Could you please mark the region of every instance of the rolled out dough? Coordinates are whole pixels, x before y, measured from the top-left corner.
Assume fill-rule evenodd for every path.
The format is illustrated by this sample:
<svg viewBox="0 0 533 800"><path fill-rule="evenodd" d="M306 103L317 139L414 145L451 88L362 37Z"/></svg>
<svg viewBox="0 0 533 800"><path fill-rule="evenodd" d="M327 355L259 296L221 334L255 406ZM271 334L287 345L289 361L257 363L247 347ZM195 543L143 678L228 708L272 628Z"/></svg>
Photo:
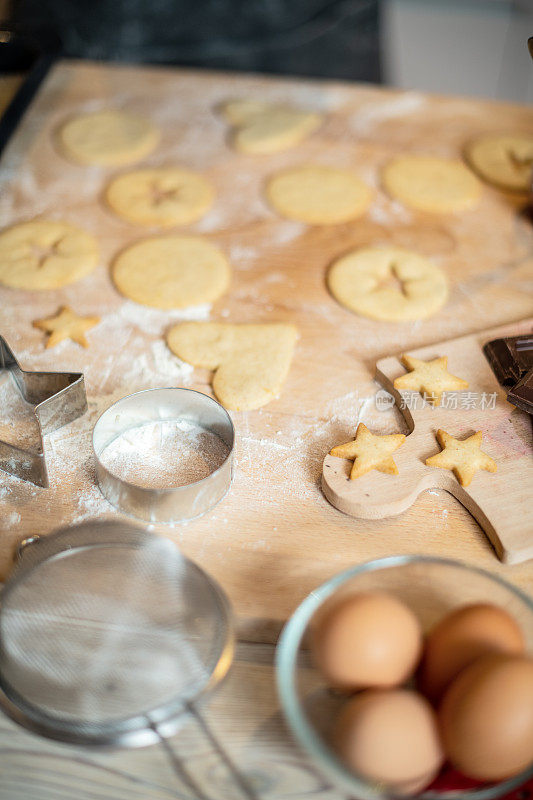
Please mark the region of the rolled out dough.
<svg viewBox="0 0 533 800"><path fill-rule="evenodd" d="M235 127L231 139L234 148L241 152L251 154L266 154L285 150L297 144L312 133L321 124L322 116L314 112L306 111L286 105L243 100L234 100L225 104L222 109L223 116Z"/></svg>
<svg viewBox="0 0 533 800"><path fill-rule="evenodd" d="M121 253L115 260L112 273L115 285L122 294L138 303L162 309L182 308L216 301L229 287L231 270L225 255L214 245L198 237L171 235L146 239L132 245Z"/></svg>
<svg viewBox="0 0 533 800"><path fill-rule="evenodd" d="M531 187L533 170L533 136L518 134L490 135L477 138L468 144L465 149L465 156L472 169L485 181L505 190L522 193L528 193Z"/></svg>
<svg viewBox="0 0 533 800"><path fill-rule="evenodd" d="M267 183L266 194L271 206L283 216L295 220L311 224L336 224L347 222L360 216L366 211L372 199L372 190L351 171L326 166L308 165L289 169L274 175Z"/></svg>
<svg viewBox="0 0 533 800"><path fill-rule="evenodd" d="M118 110L103 110L76 116L66 122L58 132L58 140L61 151L68 159L84 165L119 166L136 162L152 151L159 141L159 132L148 120L133 114Z"/></svg>
<svg viewBox="0 0 533 800"><path fill-rule="evenodd" d="M173 327L168 334L168 346L178 357L195 366L216 370L213 380L214 393L223 405L232 410L249 410L259 408L278 396L288 373L297 337L297 330L294 325L285 323L239 324L208 322L184 322Z"/></svg>
<svg viewBox="0 0 533 800"><path fill-rule="evenodd" d="M408 206L420 211L435 213L448 213L468 210L478 203L481 193L481 185L477 179L461 161L422 155L401 155L389 161L384 168L382 175L383 186L391 196Z"/></svg>
<svg viewBox="0 0 533 800"><path fill-rule="evenodd" d="M98 263L99 253L98 243L92 235L77 227L65 222L41 219L18 224L5 230L0 233L0 283L12 288L28 290L53 290L74 282L84 277L94 269Z"/></svg>
<svg viewBox="0 0 533 800"><path fill-rule="evenodd" d="M327 280L329 289L337 301L355 313L376 320L398 322L423 319L437 312L444 304L448 296L447 280L442 270L425 258L414 252L392 247L379 248L375 247L352 251L334 262L329 271Z"/></svg>
<svg viewBox="0 0 533 800"><path fill-rule="evenodd" d="M116 214L127 221L135 224L160 226L185 225L200 219L212 204L215 193L210 183L197 173L187 169L167 167L159 168L135 170L115 178L109 185L106 192L107 203Z"/></svg>

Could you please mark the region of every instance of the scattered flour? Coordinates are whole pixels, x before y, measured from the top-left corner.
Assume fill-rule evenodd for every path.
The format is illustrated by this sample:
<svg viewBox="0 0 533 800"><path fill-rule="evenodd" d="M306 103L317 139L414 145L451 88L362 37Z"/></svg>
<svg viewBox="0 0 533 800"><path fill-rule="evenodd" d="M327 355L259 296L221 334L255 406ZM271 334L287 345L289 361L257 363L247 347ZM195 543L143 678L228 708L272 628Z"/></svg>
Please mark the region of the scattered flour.
<svg viewBox="0 0 533 800"><path fill-rule="evenodd" d="M109 327L123 327L125 322L147 334L161 336L170 325L180 320L201 320L209 318L211 307L208 303L180 310L162 310L146 307L131 301L125 301L117 312L113 313L102 319L100 325L105 325Z"/></svg>
<svg viewBox="0 0 533 800"><path fill-rule="evenodd" d="M77 494L76 503L71 522L77 524L93 518L97 518L111 511L111 507L100 491L99 487L95 484L90 484Z"/></svg>
<svg viewBox="0 0 533 800"><path fill-rule="evenodd" d="M389 226L395 223L400 223L407 224L411 223L413 218L411 213L406 208L396 201L382 198L378 196L367 211L368 216L372 221L384 226Z"/></svg>
<svg viewBox="0 0 533 800"><path fill-rule="evenodd" d="M348 124L352 132L360 135L370 132L375 125L390 119L402 118L421 109L426 101L424 95L414 92L402 93L402 94L391 100L379 100L369 102L363 105L350 117Z"/></svg>

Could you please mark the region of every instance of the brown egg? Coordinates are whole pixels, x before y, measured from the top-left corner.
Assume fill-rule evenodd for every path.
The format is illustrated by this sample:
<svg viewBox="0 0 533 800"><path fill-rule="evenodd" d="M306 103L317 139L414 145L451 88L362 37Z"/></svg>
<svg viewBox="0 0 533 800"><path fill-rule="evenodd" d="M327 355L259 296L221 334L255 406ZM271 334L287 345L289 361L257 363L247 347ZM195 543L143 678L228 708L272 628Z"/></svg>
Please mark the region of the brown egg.
<svg viewBox="0 0 533 800"><path fill-rule="evenodd" d="M357 695L347 703L341 712L334 734L334 744L342 760L356 773L367 780L383 783L397 794L406 795L421 791L433 781L444 761L444 757L438 733L436 715L428 701L416 692L402 689L390 690L367 690Z"/></svg>
<svg viewBox="0 0 533 800"><path fill-rule="evenodd" d="M481 656L494 652L510 654L523 654L525 649L524 637L520 628L514 619L500 607L485 602L461 607L446 616L432 629L427 637L418 676L418 688L433 702L438 702L446 689L459 673L463 669Z"/></svg>
<svg viewBox="0 0 533 800"><path fill-rule="evenodd" d="M418 621L408 607L389 594L377 593L354 594L330 605L317 619L312 630L311 646L315 662L327 681L334 687L349 690L374 687L391 687L401 684L413 673L421 654L422 635Z"/></svg>
<svg viewBox="0 0 533 800"><path fill-rule="evenodd" d="M468 777L483 781L499 781L519 773L533 762L533 659L525 657L496 654L482 657L461 672L446 692L439 710L439 723L445 751L453 766Z"/></svg>

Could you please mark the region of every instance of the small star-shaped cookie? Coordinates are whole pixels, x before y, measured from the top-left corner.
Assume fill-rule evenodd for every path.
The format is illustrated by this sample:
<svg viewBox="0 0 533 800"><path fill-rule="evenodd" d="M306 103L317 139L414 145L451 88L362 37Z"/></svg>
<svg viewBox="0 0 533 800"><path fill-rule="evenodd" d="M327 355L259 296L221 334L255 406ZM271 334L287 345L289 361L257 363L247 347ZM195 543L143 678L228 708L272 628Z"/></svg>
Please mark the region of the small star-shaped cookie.
<svg viewBox="0 0 533 800"><path fill-rule="evenodd" d="M70 339L87 348L88 344L85 333L100 321L100 317L83 317L79 316L67 306L61 308L59 312L56 316L32 322L33 326L50 334L46 343L47 348L53 347L65 339Z"/></svg>
<svg viewBox="0 0 533 800"><path fill-rule="evenodd" d="M342 458L355 459L351 470L350 479L355 479L374 469L389 474L398 474L398 469L392 457L392 453L398 449L406 438L404 434L384 435L373 435L364 424L360 423L357 428L355 440L346 443L335 447L330 451L330 455Z"/></svg>
<svg viewBox="0 0 533 800"><path fill-rule="evenodd" d="M468 389L468 382L451 374L447 370L447 356L441 357L429 361L425 361L408 355L401 356L402 363L410 371L394 380L394 389L418 391L437 407L440 403L443 391L456 391Z"/></svg>
<svg viewBox="0 0 533 800"><path fill-rule="evenodd" d="M463 440L456 439L440 428L437 432L437 438L439 445L443 448L441 452L426 459L426 465L452 470L462 486L468 486L471 482L474 475L478 470L483 470L496 473L497 465L494 459L489 456L480 449L482 441L482 432L480 431Z"/></svg>

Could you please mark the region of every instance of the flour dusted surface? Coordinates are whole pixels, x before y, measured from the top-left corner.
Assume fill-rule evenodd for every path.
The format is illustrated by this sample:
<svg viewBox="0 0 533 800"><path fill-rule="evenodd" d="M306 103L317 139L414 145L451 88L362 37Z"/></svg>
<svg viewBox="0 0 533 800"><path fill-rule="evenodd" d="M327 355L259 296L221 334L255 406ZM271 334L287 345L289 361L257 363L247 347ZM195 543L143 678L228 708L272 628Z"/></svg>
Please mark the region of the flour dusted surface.
<svg viewBox="0 0 533 800"><path fill-rule="evenodd" d="M101 243L101 262L89 278L53 292L25 292L0 289L0 330L26 368L82 371L85 376L90 412L48 438L50 489L42 489L0 474L0 578L10 570L13 545L24 535L48 532L78 520L119 516L103 497L96 483L91 433L97 417L121 396L154 386L186 386L210 394L210 373L180 362L162 340L170 327L182 319L294 323L302 333L281 398L252 413L232 413L236 431L234 479L229 493L213 511L189 523L154 526L222 582L241 615L286 618L305 594L339 569L367 558L415 550L468 559L488 568L500 567L474 521L449 497L423 495L409 512L394 520L362 524L335 511L322 496L319 484L323 454L353 435L359 418L377 433L405 432L398 414L376 411L372 375L377 358L474 331L529 315L533 229L500 194L486 190L479 208L467 214L426 221L388 198L380 188L380 167L396 153L417 151L455 158L464 142L482 128L498 127L504 111L509 126L530 130L533 118L530 110L454 98L438 99L369 87L158 69L62 62L38 94L2 158L2 177L11 183L0 194L0 226L41 215L87 228ZM213 306L166 313L121 300L109 279L109 265L120 250L145 234L108 212L98 198L110 177L109 171L72 165L57 154L50 136L68 116L115 105L152 120L162 133L160 145L146 160L146 166L181 165L200 171L214 184L218 197L205 217L182 232L205 237L222 250L232 263L233 277L229 291ZM404 247L434 260L450 277L451 297L439 314L422 324L381 324L352 315L332 300L324 281L328 265L345 251L370 244ZM355 223L328 228L308 226L276 217L264 201L264 183L270 174L306 162L356 171L377 193L369 212ZM323 128L294 150L255 160L237 154L227 146L227 125L213 109L230 98L260 96L266 100L327 113ZM87 351L68 341L46 352L43 334L32 327L33 320L56 313L60 305L69 305L79 314L102 317Z"/></svg>

